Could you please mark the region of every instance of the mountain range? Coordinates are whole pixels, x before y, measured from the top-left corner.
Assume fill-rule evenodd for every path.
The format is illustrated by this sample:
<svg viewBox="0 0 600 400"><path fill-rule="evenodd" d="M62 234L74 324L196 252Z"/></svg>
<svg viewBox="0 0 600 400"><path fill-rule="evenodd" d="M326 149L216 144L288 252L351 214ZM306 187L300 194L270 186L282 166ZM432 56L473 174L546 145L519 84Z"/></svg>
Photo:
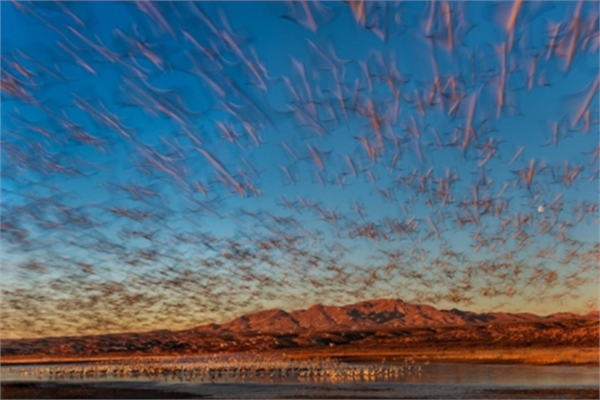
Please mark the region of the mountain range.
<svg viewBox="0 0 600 400"><path fill-rule="evenodd" d="M163 330L66 337L51 337L31 339L4 339L0 341L1 363L82 359L210 354L224 352L249 352L292 351L310 354L330 350L346 354L387 351L396 353L409 352L422 355L426 352L439 356L449 349L457 351L468 349L468 354L475 349L497 349L500 358L504 357L504 349L556 349L573 349L574 357L581 362L583 348L587 350L586 362L598 362L599 312L580 315L569 313L559 313L543 316L526 313L504 313L500 312L478 313L455 309L440 310L428 305L413 304L397 299L379 299L342 306L315 305L307 309L288 312L280 309L262 311L245 315L223 324L204 325L184 330Z"/></svg>
<svg viewBox="0 0 600 400"><path fill-rule="evenodd" d="M266 310L241 316L221 325L213 324L196 328L202 330L242 333L269 333L330 332L388 330L400 328L423 327L459 326L473 324L488 324L524 322L540 322L561 319L581 318L585 316L569 313L559 313L543 316L527 313L508 313L500 312L478 313L455 309L447 310L440 310L428 305L412 304L399 299L379 299L341 306L314 305L310 308L289 312L279 309ZM588 315L597 315L597 311Z"/></svg>

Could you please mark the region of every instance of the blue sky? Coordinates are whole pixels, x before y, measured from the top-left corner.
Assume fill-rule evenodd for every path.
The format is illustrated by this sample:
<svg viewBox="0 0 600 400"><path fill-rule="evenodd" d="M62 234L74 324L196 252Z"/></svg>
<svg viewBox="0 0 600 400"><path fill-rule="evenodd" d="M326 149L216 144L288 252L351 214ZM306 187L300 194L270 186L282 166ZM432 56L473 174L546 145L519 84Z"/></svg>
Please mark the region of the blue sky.
<svg viewBox="0 0 600 400"><path fill-rule="evenodd" d="M124 280L132 271L115 257L99 258L87 248L68 245L75 231L33 227L27 213L19 214L18 205L49 192L36 183L54 186L67 193L62 205L86 211L103 226L83 232L78 240L94 242L94 232L121 244L133 254L146 244L141 240L124 240L119 232L126 228L155 230L162 239L171 244L173 233L199 230L224 238L250 233L254 221L240 214L240 209L268 211L276 215L296 217L308 229L322 229L325 239L315 247L342 243L347 247L344 262L378 268L372 258L379 250L410 249L407 239L375 242L341 233L309 212L297 213L283 208L279 199L309 199L349 217L354 201L363 204L371 222L417 217L424 233L426 217L439 218L421 195L407 216L399 207L416 194L393 182L417 170L421 175L433 166L433 176L442 176L448 167L461 177L452 190L459 200L468 195L478 175L479 152L473 145L465 155L457 148L435 149L431 127L436 129L445 143L450 141L454 130L464 126L467 115L467 97L454 120L434 106L421 118L414 103L403 101L398 121L391 130L402 138L415 115L422 129L423 163L407 141L395 171L387 166L395 153L389 149L373 166L356 136L367 137L374 133L368 118L354 117L327 124L322 137L298 125L288 110L296 106L282 78L289 78L299 94L307 89L293 61L304 64L313 96L327 96L335 81L323 70L328 66L312 50L309 41L328 52L331 47L347 67L342 79L350 88L356 81L368 93L359 62L373 63L380 55L395 63L407 82L401 88L403 100L428 89L433 77L430 46L423 33L431 3L415 2L388 5L395 19L387 42L360 26L344 3L325 3L329 10L321 13L312 5L319 27L316 33L284 17L287 5L272 2L201 2L200 7L223 30L225 17L247 55L266 67L266 92L252 83L253 77L232 54L223 54L222 66L248 97L226 94L233 104L251 99L270 119L241 108L261 139L258 147L247 134L238 145L223 139L216 122L234 121L205 80L188 72L192 65L187 54L196 51L184 34L188 33L206 46L222 46L208 28L182 3L157 3L175 37L133 3L100 2L69 3L66 7L80 18L81 24L58 7L47 3L30 4L49 25L6 2L2 4L2 54L4 63L20 51L69 79L65 82L41 77L34 93L53 113L64 114L107 143L108 152L62 139L64 133L46 112L2 92L2 135L23 148L39 143L51 156L68 157L85 170L86 178L67 177L63 174L39 174L26 167L18 180L12 175L3 179L3 221L9 212L47 246L37 250L3 244L4 274L9 286L30 288L44 286L69 274L71 260L93 260L110 268L86 279L96 282ZM435 51L441 77L459 76L467 81L472 54L478 62L477 85L466 85L468 94L481 87L474 124L481 124L482 142L490 138L499 141L499 156L486 163L484 170L493 181L488 192L497 193L509 182L504 198L510 199L510 214L530 213L562 192L568 210L580 201L598 203L598 178L589 181L595 169L586 153L598 146L598 124L593 124L589 133L572 132L557 146L544 146L550 135L550 123L561 118L572 119L598 73L598 51L579 51L567 70L563 56L546 57L549 23L563 20L566 27L576 3L558 2L525 6L518 19L517 40L507 59L512 69L507 84L507 98L518 106L518 116L506 109L497 117L492 83L484 84L483 75L499 72L498 45L506 41L504 23L510 4L472 3L452 6L464 10L467 23L452 55L438 46ZM69 26L121 56L129 50L119 31L158 54L166 65L161 69L146 56L126 59L149 72L149 84L159 93L179 94L189 126L207 152L238 180L253 168L262 172L252 180L262 195L241 197L215 179L218 174L208 158L194 149L179 121L130 105L138 79L128 70L109 61L69 31ZM180 145L186 155L178 163L180 179L192 187L198 181L209 185L219 215L189 212L194 207L175 178L158 171L146 176L137 166L143 148L168 153ZM170 211L166 223L138 224L111 216L107 208L140 206L113 187L133 182L149 187L163 196ZM525 169L532 158L559 171L565 163L585 166L580 178L569 187L550 182L549 169L538 177L542 190L533 203L525 187L517 184L515 171ZM476 297L471 309L485 309L501 303L506 310L531 310L544 313L559 309L582 309L586 300L597 298L597 282L582 287L581 298L560 304L527 304L523 297L495 301ZM449 209L448 222L440 223L442 240L473 261L491 259L511 246L484 254L473 251L471 227L459 232ZM102 125L73 105L80 98L107 105L136 140L130 140ZM592 247L598 238L597 220L587 217L568 230L572 237ZM17 266L33 258L50 262L57 253L68 262L42 276L33 276ZM542 71L550 85L524 90L527 64L539 53L538 79ZM324 292L306 297L301 288L285 295L304 307L310 301L332 302L333 296ZM555 245L553 235L535 237L531 247L517 253L525 261L540 249ZM375 183L368 182L366 171L355 177L350 176L345 155L381 178ZM390 292L386 282L375 282L363 296L402 295L400 290ZM74 56L60 49L67 39L77 55L96 71L96 76L74 61ZM347 186L315 184L315 173L332 182L344 172ZM217 319L243 309L218 313L199 310L196 320ZM23 125L23 121L55 133L57 140L44 137ZM579 266L561 266L559 257L545 267L565 274ZM219 74L217 64L198 55L208 74ZM427 240L421 245L439 257L440 241ZM486 217L483 230L491 234L501 220ZM598 121L598 98L595 94L589 107L592 121ZM262 306L292 308L291 302L262 300ZM289 184L280 167L287 167L301 182ZM311 148L324 157L323 171L311 159ZM395 201L387 201L374 190L391 190ZM295 163L281 144L291 147L301 158ZM2 171L11 170L11 158L3 154ZM525 150L511 166L507 163L521 146ZM582 16L594 12L594 4L585 4ZM169 263L165 262L148 267L157 273ZM278 277L281 272L259 265L255 266ZM172 246L183 253L187 247L181 243ZM390 93L371 93L374 100ZM441 300L438 306L452 306L451 302ZM37 68L32 61L23 61L31 69ZM242 133L244 125L231 122ZM556 246L559 255L568 250ZM410 268L424 268L428 262Z"/></svg>

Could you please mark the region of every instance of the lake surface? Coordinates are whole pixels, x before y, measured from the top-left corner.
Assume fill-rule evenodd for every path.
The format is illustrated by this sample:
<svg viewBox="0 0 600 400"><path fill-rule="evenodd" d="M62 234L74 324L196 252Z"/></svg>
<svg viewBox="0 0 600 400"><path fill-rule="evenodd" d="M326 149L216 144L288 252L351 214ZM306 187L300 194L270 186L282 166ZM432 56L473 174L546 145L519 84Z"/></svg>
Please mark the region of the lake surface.
<svg viewBox="0 0 600 400"><path fill-rule="evenodd" d="M43 385L52 382L86 383L93 387L104 388L108 387L121 388L127 387L150 388L195 394L203 397L226 398L439 398L488 398L499 397L510 398L512 392L515 396L535 398L544 397L564 398L564 393L557 388L566 388L570 390L597 389L599 385L600 371L599 366L550 366L434 363L420 366L420 371L415 368L393 376L362 376L351 379L333 379L321 377L281 376L213 376L209 379L197 377L165 375L116 377L112 376L98 376L92 377L74 376L50 377L39 372L55 366L52 365L34 366L28 365L8 367L2 367L2 384L13 382L27 382ZM391 362L381 363L344 363L355 368L371 368L383 366L396 366ZM78 363L71 365L76 368L84 367L89 364Z"/></svg>

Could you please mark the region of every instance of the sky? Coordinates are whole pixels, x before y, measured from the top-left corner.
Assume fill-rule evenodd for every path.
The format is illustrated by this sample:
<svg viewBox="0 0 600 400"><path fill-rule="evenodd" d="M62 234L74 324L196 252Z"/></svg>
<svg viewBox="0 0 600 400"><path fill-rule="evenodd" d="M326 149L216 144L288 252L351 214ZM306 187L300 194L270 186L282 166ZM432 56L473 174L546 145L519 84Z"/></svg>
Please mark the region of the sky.
<svg viewBox="0 0 600 400"><path fill-rule="evenodd" d="M354 9L345 3L215 2L135 3L131 2L1 3L2 68L2 337L26 337L190 327L266 308L298 309L317 303L343 304L382 296L477 311L586 312L598 308L598 112L598 12L596 3L446 3L442 2L370 3Z"/></svg>

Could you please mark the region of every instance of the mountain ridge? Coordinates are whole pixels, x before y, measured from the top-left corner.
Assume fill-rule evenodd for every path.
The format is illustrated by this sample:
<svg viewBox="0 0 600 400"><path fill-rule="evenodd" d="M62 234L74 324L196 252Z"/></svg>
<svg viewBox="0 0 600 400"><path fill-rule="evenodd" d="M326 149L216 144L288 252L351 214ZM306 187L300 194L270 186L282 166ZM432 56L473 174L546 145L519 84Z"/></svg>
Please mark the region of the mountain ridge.
<svg viewBox="0 0 600 400"><path fill-rule="evenodd" d="M293 352L310 355L335 353L344 355L361 354L378 354L384 349L389 354L428 354L435 359L449 349L460 354L459 359L476 357L473 348L492 352L499 361L505 360L505 349L547 349L553 357L549 362L561 362L567 357L573 362L597 363L600 328L598 324L599 315L597 311L582 315L570 313L559 313L542 316L526 313L513 314L500 312L480 313L455 309L439 310L429 305L408 303L398 299L379 299L341 306L317 304L305 309L287 312L279 309L264 310L242 316L223 324L210 324L183 330L155 330L147 332L110 333L95 335L13 339L0 339L0 363L44 362L65 360L106 359L117 357L139 357L178 356L232 352ZM528 358L529 362L544 360L536 355ZM585 349L587 355L582 358L580 349ZM563 357L564 351L572 351Z"/></svg>
<svg viewBox="0 0 600 400"><path fill-rule="evenodd" d="M432 327L473 325L478 324L524 322L539 322L567 318L584 318L597 315L597 312L591 312L585 315L561 312L542 316L530 313L485 312L481 313L456 309L438 309L430 305L409 303L399 299L374 299L341 306L318 304L314 304L308 308L288 311L276 308L245 314L222 324L202 325L192 329L239 333L287 333L380 330Z"/></svg>

